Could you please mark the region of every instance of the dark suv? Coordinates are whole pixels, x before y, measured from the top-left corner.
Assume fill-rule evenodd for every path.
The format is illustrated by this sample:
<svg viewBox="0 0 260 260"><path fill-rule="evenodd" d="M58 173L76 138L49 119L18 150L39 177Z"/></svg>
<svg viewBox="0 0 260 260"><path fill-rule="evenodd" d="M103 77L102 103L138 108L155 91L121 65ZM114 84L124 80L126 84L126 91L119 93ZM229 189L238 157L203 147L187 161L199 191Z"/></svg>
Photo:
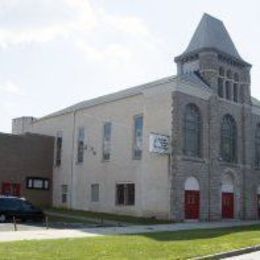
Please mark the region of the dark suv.
<svg viewBox="0 0 260 260"><path fill-rule="evenodd" d="M45 216L42 210L34 206L29 202L22 198L5 196L0 196L0 222L5 222L9 220L12 220L14 216L17 220L25 221L29 219L29 220L38 221L43 220Z"/></svg>

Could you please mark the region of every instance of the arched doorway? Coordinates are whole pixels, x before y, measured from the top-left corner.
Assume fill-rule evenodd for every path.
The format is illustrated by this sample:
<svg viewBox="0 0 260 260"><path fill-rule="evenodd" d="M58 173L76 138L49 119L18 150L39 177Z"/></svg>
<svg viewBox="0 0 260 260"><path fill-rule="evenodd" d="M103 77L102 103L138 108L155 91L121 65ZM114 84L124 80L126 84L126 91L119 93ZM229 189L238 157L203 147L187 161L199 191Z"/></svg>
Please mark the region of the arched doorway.
<svg viewBox="0 0 260 260"><path fill-rule="evenodd" d="M259 220L260 218L260 186L259 184L257 191L257 203L258 215Z"/></svg>
<svg viewBox="0 0 260 260"><path fill-rule="evenodd" d="M230 219L234 218L234 188L233 179L231 175L230 174L226 174L223 179L222 186L222 218L226 219Z"/></svg>
<svg viewBox="0 0 260 260"><path fill-rule="evenodd" d="M200 189L199 184L196 178L192 177L190 177L186 180L185 185L185 219L199 219L200 205Z"/></svg>

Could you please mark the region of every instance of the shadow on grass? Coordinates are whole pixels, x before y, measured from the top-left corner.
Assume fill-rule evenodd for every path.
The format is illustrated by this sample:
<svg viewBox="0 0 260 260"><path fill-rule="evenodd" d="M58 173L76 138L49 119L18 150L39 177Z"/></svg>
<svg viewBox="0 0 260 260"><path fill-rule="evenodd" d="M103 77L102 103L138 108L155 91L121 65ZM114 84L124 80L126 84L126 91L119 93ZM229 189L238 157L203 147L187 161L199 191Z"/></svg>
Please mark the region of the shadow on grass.
<svg viewBox="0 0 260 260"><path fill-rule="evenodd" d="M219 237L233 234L238 233L240 233L252 231L260 231L260 225L252 225L254 226L233 227L226 228L204 229L187 230L179 231L168 231L152 233L132 234L127 235L130 236L143 236L154 240L167 242L168 241L181 241L186 240L207 239L213 239Z"/></svg>

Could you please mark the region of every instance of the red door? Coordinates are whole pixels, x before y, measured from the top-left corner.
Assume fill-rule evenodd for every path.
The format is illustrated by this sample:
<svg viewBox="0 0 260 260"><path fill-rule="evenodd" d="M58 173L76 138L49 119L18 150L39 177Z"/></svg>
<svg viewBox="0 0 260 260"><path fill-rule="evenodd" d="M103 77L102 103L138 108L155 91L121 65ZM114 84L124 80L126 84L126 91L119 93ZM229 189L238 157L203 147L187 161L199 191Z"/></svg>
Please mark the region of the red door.
<svg viewBox="0 0 260 260"><path fill-rule="evenodd" d="M5 195L11 195L11 183L5 182L6 183L2 183L2 194Z"/></svg>
<svg viewBox="0 0 260 260"><path fill-rule="evenodd" d="M6 182L2 184L2 194L5 195L15 196L19 196L21 195L21 191L20 187L21 188L20 184Z"/></svg>
<svg viewBox="0 0 260 260"><path fill-rule="evenodd" d="M199 219L200 197L200 192L198 191L185 191L185 219Z"/></svg>
<svg viewBox="0 0 260 260"><path fill-rule="evenodd" d="M260 220L260 195L257 196L257 201L258 213L258 217Z"/></svg>
<svg viewBox="0 0 260 260"><path fill-rule="evenodd" d="M222 218L230 219L228 218L234 218L234 194L232 193L224 193L223 191L222 196Z"/></svg>

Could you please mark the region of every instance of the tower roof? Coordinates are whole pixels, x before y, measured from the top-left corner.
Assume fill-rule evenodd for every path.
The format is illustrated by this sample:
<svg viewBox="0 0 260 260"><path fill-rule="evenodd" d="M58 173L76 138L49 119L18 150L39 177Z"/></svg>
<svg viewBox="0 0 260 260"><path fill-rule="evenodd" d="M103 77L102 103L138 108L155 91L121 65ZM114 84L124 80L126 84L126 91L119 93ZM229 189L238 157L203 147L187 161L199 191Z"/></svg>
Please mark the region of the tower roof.
<svg viewBox="0 0 260 260"><path fill-rule="evenodd" d="M214 49L243 62L245 62L241 57L238 52L229 34L222 21L207 14L204 14L191 40L186 50L179 58L188 55L188 54L200 51L204 49Z"/></svg>

